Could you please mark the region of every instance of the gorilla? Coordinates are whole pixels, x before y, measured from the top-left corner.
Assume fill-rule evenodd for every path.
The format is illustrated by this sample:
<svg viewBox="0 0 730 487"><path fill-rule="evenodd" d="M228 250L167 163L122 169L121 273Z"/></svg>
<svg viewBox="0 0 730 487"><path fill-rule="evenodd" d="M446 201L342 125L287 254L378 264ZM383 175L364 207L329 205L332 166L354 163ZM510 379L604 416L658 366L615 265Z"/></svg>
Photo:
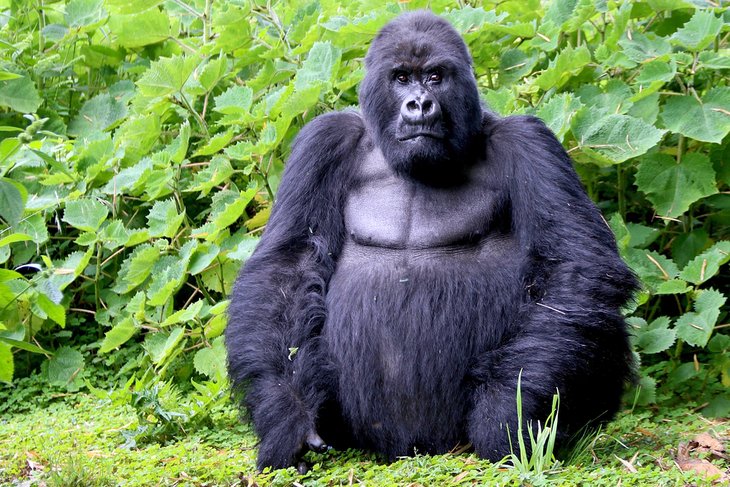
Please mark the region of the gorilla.
<svg viewBox="0 0 730 487"><path fill-rule="evenodd" d="M360 111L348 110L319 116L306 125L295 139L266 231L237 279L230 302L226 339L231 386L242 398L260 441L257 466L279 468L297 464L305 451L355 447L378 452L388 460L416 453L439 454L470 443L478 456L498 462L517 444L516 384L521 376L522 420L533 428L549 415L553 394L560 393L559 441L565 442L583 427L611 419L619 407L623 386L633 375L632 355L621 310L637 287L635 277L618 256L614 238L601 214L587 196L562 145L539 119L529 116L498 117L482 107L468 49L457 31L445 20L423 10L400 15L377 34L365 58L366 74L360 88Z"/></svg>

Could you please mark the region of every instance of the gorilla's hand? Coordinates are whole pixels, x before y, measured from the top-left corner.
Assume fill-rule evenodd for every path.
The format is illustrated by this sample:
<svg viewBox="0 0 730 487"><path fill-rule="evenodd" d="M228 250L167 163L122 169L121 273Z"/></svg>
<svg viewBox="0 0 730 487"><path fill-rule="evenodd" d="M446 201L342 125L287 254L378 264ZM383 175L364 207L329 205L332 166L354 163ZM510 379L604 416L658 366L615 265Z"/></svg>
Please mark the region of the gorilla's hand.
<svg viewBox="0 0 730 487"><path fill-rule="evenodd" d="M306 473L307 468L305 463L299 461L308 450L318 453L325 453L329 448L313 427L282 421L281 425L263 438L259 446L259 451L257 463L257 467L260 471L269 466L274 469L285 468L296 464L300 473Z"/></svg>

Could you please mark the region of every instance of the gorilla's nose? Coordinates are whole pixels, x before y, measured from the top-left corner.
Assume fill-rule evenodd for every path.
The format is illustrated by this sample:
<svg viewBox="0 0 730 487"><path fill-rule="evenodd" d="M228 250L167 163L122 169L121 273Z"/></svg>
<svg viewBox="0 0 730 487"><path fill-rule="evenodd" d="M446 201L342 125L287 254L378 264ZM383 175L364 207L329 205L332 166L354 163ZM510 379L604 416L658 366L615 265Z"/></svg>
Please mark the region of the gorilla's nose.
<svg viewBox="0 0 730 487"><path fill-rule="evenodd" d="M401 107L401 116L406 123L412 125L429 125L436 121L441 115L441 111L439 103L430 93L426 92L418 95L407 98L403 103Z"/></svg>

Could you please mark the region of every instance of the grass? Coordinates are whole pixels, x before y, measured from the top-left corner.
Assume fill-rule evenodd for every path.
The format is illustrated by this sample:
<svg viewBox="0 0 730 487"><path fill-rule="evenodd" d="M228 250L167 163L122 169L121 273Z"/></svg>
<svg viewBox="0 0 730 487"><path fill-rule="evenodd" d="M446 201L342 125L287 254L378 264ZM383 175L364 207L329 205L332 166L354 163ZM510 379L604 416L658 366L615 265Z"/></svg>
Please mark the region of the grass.
<svg viewBox="0 0 730 487"><path fill-rule="evenodd" d="M68 486L225 485L258 486L415 485L472 485L659 486L712 485L710 481L678 469L673 460L678 443L709 430L721 437L730 437L730 422L711 421L688 409L625 411L600 434L585 441L583 449L573 462L539 475L503 465L495 465L469 454L408 457L391 464L382 463L373 455L358 451L333 452L308 458L315 463L308 474L301 476L292 469L257 474L254 469L256 439L248 427L239 423L233 407L224 407L214 414L212 427L201 427L176 440L164 444L152 443L125 450L123 433L136 427L136 417L131 409L118 408L83 393L76 393L23 413L5 414L0 420L0 485L46 486Z"/></svg>

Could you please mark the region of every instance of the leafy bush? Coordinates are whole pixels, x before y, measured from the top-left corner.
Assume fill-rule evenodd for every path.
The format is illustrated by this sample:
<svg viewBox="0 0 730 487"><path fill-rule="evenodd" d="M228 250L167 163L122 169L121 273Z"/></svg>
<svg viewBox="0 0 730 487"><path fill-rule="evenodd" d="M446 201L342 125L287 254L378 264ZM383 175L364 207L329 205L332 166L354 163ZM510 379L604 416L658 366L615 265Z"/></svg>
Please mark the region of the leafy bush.
<svg viewBox="0 0 730 487"><path fill-rule="evenodd" d="M722 268L730 259L730 150L730 90L728 86L730 11L704 0L595 1L557 0L546 5L538 0L467 2L413 0L405 3L310 1L290 2L186 0L82 0L31 2L0 0L0 380L7 382L40 369L49 383L74 390L89 383L84 364L101 361L142 398L144 389L169 384L194 384L198 393L213 399L225 384L223 332L227 297L240 266L250 254L267 219L284 161L296 131L319 113L356 104L363 57L376 30L403 9L430 6L453 22L469 42L484 101L498 114L533 113L544 119L572 154L588 191L607 216L623 255L645 284L630 318L635 346L644 364L638 402L673 398L707 404L704 413L717 415L730 413L730 344Z"/></svg>

